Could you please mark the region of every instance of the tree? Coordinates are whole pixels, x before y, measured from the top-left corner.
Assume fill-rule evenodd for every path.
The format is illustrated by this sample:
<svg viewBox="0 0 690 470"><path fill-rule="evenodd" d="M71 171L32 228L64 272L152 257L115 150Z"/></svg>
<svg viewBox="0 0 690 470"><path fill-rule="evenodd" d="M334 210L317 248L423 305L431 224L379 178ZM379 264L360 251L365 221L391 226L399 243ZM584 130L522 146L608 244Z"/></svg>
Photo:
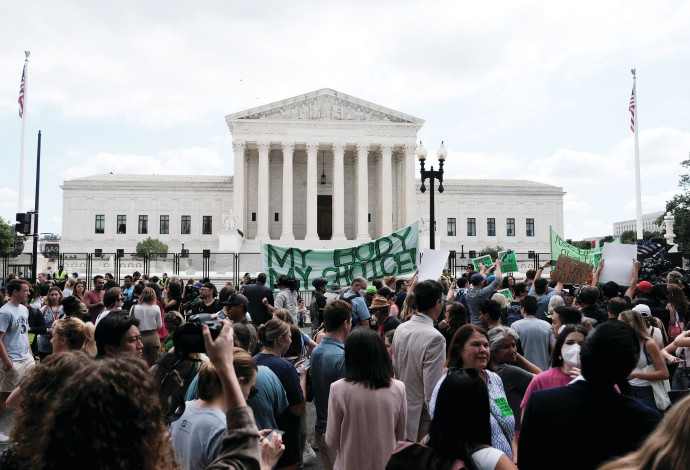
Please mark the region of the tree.
<svg viewBox="0 0 690 470"><path fill-rule="evenodd" d="M151 259L156 259L159 255L168 253L168 245L159 240L148 237L148 238L138 243L136 247L136 255L142 257L147 256Z"/></svg>
<svg viewBox="0 0 690 470"><path fill-rule="evenodd" d="M664 226L664 216L670 211L675 218L673 231L675 235L674 243L678 245L678 250L682 252L690 251L690 174L684 174L680 176L679 187L682 188L683 192L674 196L670 201L667 201L665 213L656 220L657 225ZM687 170L690 170L690 159L681 162L681 166Z"/></svg>
<svg viewBox="0 0 690 470"><path fill-rule="evenodd" d="M14 250L15 240L15 236L16 234L14 225L11 224L0 218L0 255L4 256L13 254Z"/></svg>
<svg viewBox="0 0 690 470"><path fill-rule="evenodd" d="M505 250L500 246L498 246L492 247L488 246L486 247L480 251L479 255L482 256L487 255L491 255L492 259L496 260L498 256L498 252L503 251Z"/></svg>

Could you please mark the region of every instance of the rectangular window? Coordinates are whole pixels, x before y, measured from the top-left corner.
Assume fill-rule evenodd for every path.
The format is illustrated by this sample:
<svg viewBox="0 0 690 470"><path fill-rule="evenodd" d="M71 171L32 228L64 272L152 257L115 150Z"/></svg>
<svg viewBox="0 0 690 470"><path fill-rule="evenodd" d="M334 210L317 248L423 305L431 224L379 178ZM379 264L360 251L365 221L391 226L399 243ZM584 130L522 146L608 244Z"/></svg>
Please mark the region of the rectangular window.
<svg viewBox="0 0 690 470"><path fill-rule="evenodd" d="M252 222L256 222L256 212L252 212L252 217L251 215L252 221Z"/></svg>
<svg viewBox="0 0 690 470"><path fill-rule="evenodd" d="M202 222L202 233L205 234L212 234L212 216L203 216Z"/></svg>
<svg viewBox="0 0 690 470"><path fill-rule="evenodd" d="M513 218L508 218L506 219L506 223L507 233L506 231L507 236L515 236L515 219Z"/></svg>
<svg viewBox="0 0 690 470"><path fill-rule="evenodd" d="M474 250L470 250L468 254L469 258L476 258L477 256L477 252Z"/></svg>
<svg viewBox="0 0 690 470"><path fill-rule="evenodd" d="M187 215L183 215L182 217L181 215L181 234L190 234L191 232L191 216Z"/></svg>
<svg viewBox="0 0 690 470"><path fill-rule="evenodd" d="M162 234L169 234L169 215L161 215L160 218L160 222L159 233Z"/></svg>
<svg viewBox="0 0 690 470"><path fill-rule="evenodd" d="M496 236L496 229L495 218L487 218L487 236Z"/></svg>
<svg viewBox="0 0 690 470"><path fill-rule="evenodd" d="M120 234L126 234L126 215L118 215L117 218L117 233Z"/></svg>
<svg viewBox="0 0 690 470"><path fill-rule="evenodd" d="M526 221L526 236L530 237L534 237L535 235L534 222L534 218L527 218Z"/></svg>
<svg viewBox="0 0 690 470"><path fill-rule="evenodd" d="M141 234L147 234L148 232L148 216L146 215L139 215L138 228L138 233Z"/></svg>
<svg viewBox="0 0 690 470"><path fill-rule="evenodd" d="M447 221L447 228L448 236L456 236L456 218L448 218Z"/></svg>
<svg viewBox="0 0 690 470"><path fill-rule="evenodd" d="M275 213L274 216L274 220L275 222L279 222L279 213Z"/></svg>
<svg viewBox="0 0 690 470"><path fill-rule="evenodd" d="M103 215L96 215L95 218L95 233L98 234L103 234L104 232L104 224L105 216Z"/></svg>
<svg viewBox="0 0 690 470"><path fill-rule="evenodd" d="M476 236L476 219L474 218L468 218L467 221L467 236Z"/></svg>

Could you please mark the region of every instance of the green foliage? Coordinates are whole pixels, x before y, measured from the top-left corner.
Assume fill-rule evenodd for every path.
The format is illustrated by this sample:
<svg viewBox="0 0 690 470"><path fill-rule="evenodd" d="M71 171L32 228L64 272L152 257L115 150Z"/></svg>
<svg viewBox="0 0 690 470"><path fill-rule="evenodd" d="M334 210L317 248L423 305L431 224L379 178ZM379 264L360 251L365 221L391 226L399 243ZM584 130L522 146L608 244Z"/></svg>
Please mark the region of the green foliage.
<svg viewBox="0 0 690 470"><path fill-rule="evenodd" d="M609 243L613 242L614 238L612 235L610 235L603 237L600 241L600 246L603 246L603 243Z"/></svg>
<svg viewBox="0 0 690 470"><path fill-rule="evenodd" d="M10 255L14 253L15 236L16 234L14 225L9 223L2 219L0 219L0 254L4 256L5 255Z"/></svg>
<svg viewBox="0 0 690 470"><path fill-rule="evenodd" d="M136 254L141 257L145 256L149 256L150 259L156 259L160 255L166 255L168 252L168 245L159 240L148 237L148 238L138 243L136 247Z"/></svg>
<svg viewBox="0 0 690 470"><path fill-rule="evenodd" d="M498 252L503 251L505 250L500 246L498 246L492 247L488 246L486 247L480 251L479 256L490 255L495 260L498 256Z"/></svg>
<svg viewBox="0 0 690 470"><path fill-rule="evenodd" d="M49 258L47 259L51 262L55 262L57 258L59 255L59 249L57 248L53 248L46 250L44 253L44 257Z"/></svg>
<svg viewBox="0 0 690 470"><path fill-rule="evenodd" d="M591 243L590 241L584 241L586 240L578 241L566 240L567 243L569 243L575 247L581 249L590 249L592 248Z"/></svg>
<svg viewBox="0 0 690 470"><path fill-rule="evenodd" d="M670 211L675 218L673 231L675 235L674 243L678 245L679 252L686 252L690 251L690 174L684 174L680 176L679 187L683 189L683 192L674 196L672 200L667 201L664 213L656 221L657 225L664 226L664 216ZM690 170L690 158L681 162L681 166L686 170Z"/></svg>

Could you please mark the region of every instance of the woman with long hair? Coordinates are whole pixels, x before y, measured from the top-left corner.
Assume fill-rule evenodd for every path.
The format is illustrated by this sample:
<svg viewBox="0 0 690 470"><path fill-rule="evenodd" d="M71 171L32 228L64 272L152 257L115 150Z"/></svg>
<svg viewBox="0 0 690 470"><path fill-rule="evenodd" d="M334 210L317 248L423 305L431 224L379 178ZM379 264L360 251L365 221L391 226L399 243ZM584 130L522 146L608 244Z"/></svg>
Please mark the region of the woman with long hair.
<svg viewBox="0 0 690 470"><path fill-rule="evenodd" d="M78 280L74 286L72 294L72 296L77 298L79 301L83 301L83 297L86 291L86 282L82 280Z"/></svg>
<svg viewBox="0 0 690 470"><path fill-rule="evenodd" d="M97 350L94 336L95 330L93 323L85 323L81 320L75 317L66 317L68 318L58 319L53 325L53 332L51 342L53 350L53 354L58 354L71 351L81 351L93 358L96 356Z"/></svg>
<svg viewBox="0 0 690 470"><path fill-rule="evenodd" d="M690 423L690 395L674 405L653 433L649 435L639 449L631 453L602 466L598 470L686 470L690 461Z"/></svg>
<svg viewBox="0 0 690 470"><path fill-rule="evenodd" d="M276 417L276 422L279 428L285 432L283 439L285 446L285 451L277 464L277 468L296 469L302 457L301 440L301 425L300 418L306 405L307 368L302 368L299 374L293 364L283 358L292 343L292 337L289 325L281 320L274 318L259 327L258 338L262 346L261 352L253 357L258 365L262 365L271 369L281 382L287 396L289 407L280 415Z"/></svg>
<svg viewBox="0 0 690 470"><path fill-rule="evenodd" d="M171 425L172 444L176 459L188 470L205 470L210 463L216 458L220 449L221 441L228 431L225 416L227 411L223 396L223 387L218 373L215 366L211 363L206 363L199 368L197 388L198 399L186 402L183 414L175 421ZM257 365L251 356L241 348L235 347L233 351L233 366L245 400L257 393L255 386L257 371Z"/></svg>
<svg viewBox="0 0 690 470"><path fill-rule="evenodd" d="M520 406L523 411L526 407L531 393L538 390L547 389L564 386L571 382L575 378L580 375L580 360L579 356L581 344L584 342L588 333L586 328L581 325L568 325L563 330L556 341L551 356L551 369L534 376L525 393Z"/></svg>
<svg viewBox="0 0 690 470"><path fill-rule="evenodd" d="M74 470L98 469L105 470L125 469L170 470L178 467L174 460L168 431L164 421L164 410L159 400L158 387L144 363L130 357L123 356L90 362L88 366L77 371L65 380L63 387L68 393L51 390L53 400L44 400L52 405L39 415L32 413L40 423L31 435L24 440L30 453L30 460L26 468L37 470L55 470L68 468ZM261 462L260 437L234 369L232 326L222 319L223 327L216 339L212 339L208 326L204 325L203 334L206 351L219 374L226 408L227 434L222 440L220 454L206 469L213 470L236 468L258 468Z"/></svg>
<svg viewBox="0 0 690 470"><path fill-rule="evenodd" d="M54 286L50 288L48 293L45 298L43 307L40 309L44 318L46 327L47 328L46 333L39 337L38 346L39 357L42 361L47 356L53 353L52 343L51 345L52 326L55 321L62 316L63 312L62 302L63 298L62 292L60 288Z"/></svg>
<svg viewBox="0 0 690 470"><path fill-rule="evenodd" d="M489 341L486 331L476 325L469 324L462 327L455 334L451 342L446 362L446 368L450 371L457 368L473 368L478 370L478 374L487 386L490 400L491 441L493 447L502 451L512 459L512 444L515 425L515 419L508 403L501 378L493 371L494 367L490 356ZM439 390L448 374L446 374L439 380L433 392L429 405L429 410L432 420L435 415L435 406Z"/></svg>
<svg viewBox="0 0 690 470"><path fill-rule="evenodd" d="M165 313L172 311L179 311L181 307L182 301L182 290L180 284L176 282L169 282L166 287L162 301L164 306Z"/></svg>
<svg viewBox="0 0 690 470"><path fill-rule="evenodd" d="M668 331L669 340L673 341L677 335L685 329L685 324L688 319L688 301L681 287L674 284L669 284L667 288L666 307L670 315Z"/></svg>
<svg viewBox="0 0 690 470"><path fill-rule="evenodd" d="M433 450L432 469L449 469L458 460L462 460L467 470L515 470L515 466L508 456L502 451L492 447L492 435L490 398L486 383L481 377L478 368L452 369L446 377L438 392L434 417L431 422L428 443Z"/></svg>
<svg viewBox="0 0 690 470"><path fill-rule="evenodd" d="M132 307L131 316L139 320L139 328L143 345L143 357L148 363L150 367L158 360L160 345L160 340L156 330L162 327L161 310L157 304L156 291L150 287L145 287L137 304Z"/></svg>
<svg viewBox="0 0 690 470"><path fill-rule="evenodd" d="M333 469L384 469L396 445L396 441L405 439L405 430L407 411L405 387L403 383L393 378L394 373L392 364L383 342L376 332L368 328L357 328L349 334L345 342L345 355L346 377L331 384L328 407L328 419L325 439L330 449L338 452Z"/></svg>
<svg viewBox="0 0 690 470"><path fill-rule="evenodd" d="M512 297L515 298L514 286L516 282L516 281L512 274L507 274L502 278L501 283L501 289L509 289L510 292Z"/></svg>
<svg viewBox="0 0 690 470"><path fill-rule="evenodd" d="M32 468L29 463L35 452L35 443L43 425L45 416L53 406L56 398L65 392L63 384L79 371L91 366L94 362L86 355L79 352L68 352L68 353L51 356L36 366L29 374L16 395L13 392L14 400L12 406L17 409L12 424L10 447L5 451L0 459L0 468Z"/></svg>
<svg viewBox="0 0 690 470"><path fill-rule="evenodd" d="M649 334L648 326L640 313L634 310L627 310L619 313L619 320L633 327L637 334L640 345L640 354L638 362L636 366L628 377L628 381L632 389L633 397L639 402L653 409L657 409L652 387L650 382L655 381L665 380L669 378L669 374L662 355L659 348L656 343ZM654 372L646 372L642 370L652 363L654 367Z"/></svg>

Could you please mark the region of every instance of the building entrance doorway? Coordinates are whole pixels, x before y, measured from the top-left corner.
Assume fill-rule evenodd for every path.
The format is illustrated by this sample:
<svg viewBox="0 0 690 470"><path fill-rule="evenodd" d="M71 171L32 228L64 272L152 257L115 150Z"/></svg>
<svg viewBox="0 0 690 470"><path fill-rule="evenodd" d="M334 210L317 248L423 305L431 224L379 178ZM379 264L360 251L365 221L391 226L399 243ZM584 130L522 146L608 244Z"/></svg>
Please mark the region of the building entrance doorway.
<svg viewBox="0 0 690 470"><path fill-rule="evenodd" d="M330 240L333 232L332 225L332 195L317 195L317 232L320 240Z"/></svg>

